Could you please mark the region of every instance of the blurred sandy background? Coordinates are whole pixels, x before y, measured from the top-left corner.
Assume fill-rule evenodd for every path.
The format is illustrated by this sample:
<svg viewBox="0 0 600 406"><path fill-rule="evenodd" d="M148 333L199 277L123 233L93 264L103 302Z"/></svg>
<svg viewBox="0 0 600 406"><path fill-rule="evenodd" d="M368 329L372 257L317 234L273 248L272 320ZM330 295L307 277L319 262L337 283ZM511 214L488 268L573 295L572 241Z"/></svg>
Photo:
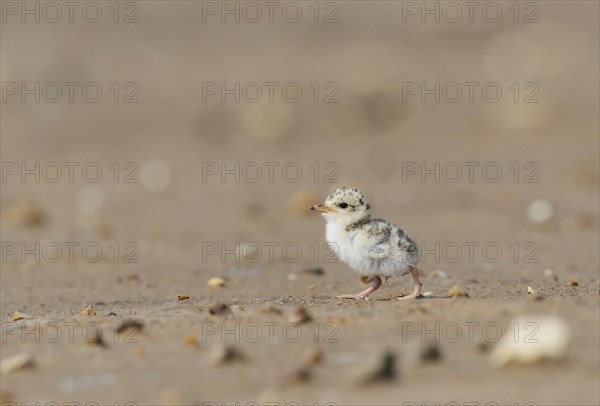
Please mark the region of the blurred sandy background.
<svg viewBox="0 0 600 406"><path fill-rule="evenodd" d="M283 401L300 403L377 404L476 402L598 405L599 337L598 171L599 47L598 3L583 1L520 2L517 21L513 2L496 2L503 15L495 24L481 16L486 2L455 23L430 17L408 14L406 1L293 2L303 15L293 24L281 16L286 2L277 3L272 24L261 1L262 19L255 23L219 15L223 3L142 1L119 3L116 24L114 3L97 2L103 16L95 23L87 23L77 7L72 24L66 14L57 22L22 20L20 3L2 2L1 50L2 100L1 108L2 212L1 314L3 326L2 359L25 352L35 359L34 366L1 376L3 401L180 404ZM327 262L322 219L303 210L343 184L359 187L370 199L376 215L393 220L429 249L454 243L464 248L458 261L428 256L421 268L429 298L412 303L383 300L364 303L341 302L333 296L362 289L362 281L343 264ZM557 316L566 322L572 334L569 350L558 365L538 364L497 369L489 366L489 352L471 342L440 340L441 360L431 363L418 359L424 343L418 337L402 343L403 322L494 322L505 328L514 317L526 314ZM308 323L303 325L304 338L295 344L285 340L232 343L247 360L217 367L212 362L219 341L200 339L205 323L290 321L297 306L304 306L318 326L336 324L338 343L313 342ZM40 342L5 333L15 326L94 322L109 336L109 327L130 317L144 324L138 343L88 344L78 335L74 341ZM95 243L104 249L100 262L86 261L77 249L72 262L64 256L56 263L6 253L7 244ZM97 103L85 102L78 86L72 104L65 94L55 103L20 98L23 84L32 89L36 83L95 82L103 91ZM278 82L272 104L265 93L257 103L203 94L203 82L239 84ZM471 183L465 170L457 183L406 175L406 163L434 165L479 163ZM358 385L350 375L387 350L396 355L397 376L384 383ZM406 94L406 83L424 83L431 89L437 84L479 82L471 103L465 89L458 102ZM65 171L57 183L12 174L12 163L34 169L36 164L77 162L74 182L69 182ZM211 162L233 168L254 162L264 170L257 183L206 173ZM205 254L208 245L231 249L246 242L262 246L262 260ZM479 248L470 261L464 242L493 243L503 248L498 261L488 261ZM408 293L410 281L395 279L373 295L382 300ZM502 88L502 97L495 104L482 98L481 85L492 82ZM302 98L294 104L282 98L282 85L293 82L302 89ZM90 161L103 170L100 181L93 183L82 178L80 169ZM309 351L323 351L322 362L296 377ZM498 182L485 181L480 169L490 162L503 169ZM281 169L290 162L303 171L297 183L285 180ZM299 261L290 261L280 248L288 242L303 249ZM222 303L235 308L223 314L210 314L209 307ZM226 287L212 288L206 284L211 277L225 277ZM470 297L446 298L455 284ZM276 162L273 182L269 181L266 163ZM265 243L280 242L270 260ZM528 298L527 287L531 286L542 301ZM87 304L94 307L96 315L80 314ZM536 184L523 181L534 167ZM533 88L538 103L524 103ZM28 316L13 323L16 309ZM321 267L323 276L302 272ZM123 102L133 89L136 103ZM444 270L444 277L431 278L434 270ZM324 103L331 90L337 103ZM448 3L426 2L443 10ZM124 259L133 250L136 264ZM191 296L178 303L176 294ZM515 182L514 163L521 169ZM114 162L120 171L115 183ZM525 23L526 15L539 21ZM120 250L114 261L114 243Z"/></svg>

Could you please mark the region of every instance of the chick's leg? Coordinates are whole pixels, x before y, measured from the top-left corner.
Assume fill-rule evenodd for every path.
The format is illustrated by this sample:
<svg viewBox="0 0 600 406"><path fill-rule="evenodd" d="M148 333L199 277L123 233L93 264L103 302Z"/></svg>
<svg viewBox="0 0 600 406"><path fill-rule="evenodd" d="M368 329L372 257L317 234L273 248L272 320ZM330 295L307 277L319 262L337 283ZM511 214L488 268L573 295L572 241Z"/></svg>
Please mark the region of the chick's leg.
<svg viewBox="0 0 600 406"><path fill-rule="evenodd" d="M416 298L420 296L422 284L420 282L418 274L418 271L416 267L412 267L414 268L411 268L411 273L413 281L413 292L409 295L398 298L398 300L402 300Z"/></svg>
<svg viewBox="0 0 600 406"><path fill-rule="evenodd" d="M368 296L375 291L381 286L382 282L381 278L378 276L376 276L371 286L363 291L357 294L343 295L336 296L336 298L351 299L363 299L368 300Z"/></svg>

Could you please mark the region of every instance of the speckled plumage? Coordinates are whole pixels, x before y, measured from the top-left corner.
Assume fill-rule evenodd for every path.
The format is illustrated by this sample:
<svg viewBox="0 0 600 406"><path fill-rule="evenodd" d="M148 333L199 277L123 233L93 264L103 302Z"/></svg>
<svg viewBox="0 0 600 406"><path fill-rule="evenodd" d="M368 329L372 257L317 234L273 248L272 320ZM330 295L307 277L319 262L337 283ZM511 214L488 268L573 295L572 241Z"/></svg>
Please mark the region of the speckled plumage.
<svg viewBox="0 0 600 406"><path fill-rule="evenodd" d="M330 194L323 205L337 207L338 212L348 211L347 215L342 215L330 213L323 213L326 223L326 239L333 247L340 259L358 272L372 276L378 275L384 277L403 276L410 272L410 268L415 266L419 261L419 254L417 245L404 231L386 220L375 218L371 218L370 205L367 199L361 192L354 188L343 187ZM342 203L347 203L348 207L344 210L338 206Z"/></svg>
<svg viewBox="0 0 600 406"><path fill-rule="evenodd" d="M342 187L330 194L322 205L315 205L310 208L321 213L326 221L326 239L333 247L338 257L356 271L369 276L386 278L405 275L413 272L416 296L420 291L420 284L416 270L416 266L420 260L418 246L406 232L393 224L385 220L371 217L371 207L367 198L356 188ZM380 285L376 285L372 290L363 292L358 295L345 295L365 298Z"/></svg>

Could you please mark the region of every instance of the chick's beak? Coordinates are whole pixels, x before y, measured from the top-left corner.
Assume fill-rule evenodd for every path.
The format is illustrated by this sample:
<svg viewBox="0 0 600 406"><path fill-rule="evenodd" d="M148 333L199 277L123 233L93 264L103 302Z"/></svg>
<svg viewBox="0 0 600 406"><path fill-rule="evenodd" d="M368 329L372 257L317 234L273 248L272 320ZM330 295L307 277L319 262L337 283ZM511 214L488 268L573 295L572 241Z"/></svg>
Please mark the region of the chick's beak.
<svg viewBox="0 0 600 406"><path fill-rule="evenodd" d="M313 205L308 208L311 210L316 211L322 213L335 213L335 210L321 204L317 204L319 205Z"/></svg>

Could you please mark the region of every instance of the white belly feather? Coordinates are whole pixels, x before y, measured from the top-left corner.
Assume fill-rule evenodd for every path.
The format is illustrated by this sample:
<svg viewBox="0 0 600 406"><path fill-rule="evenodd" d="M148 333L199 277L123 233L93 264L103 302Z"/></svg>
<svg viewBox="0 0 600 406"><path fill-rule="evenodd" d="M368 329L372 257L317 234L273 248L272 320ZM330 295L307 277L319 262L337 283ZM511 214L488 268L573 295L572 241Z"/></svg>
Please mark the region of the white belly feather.
<svg viewBox="0 0 600 406"><path fill-rule="evenodd" d="M398 243L397 228L393 226L393 233L390 242L381 249L372 238L360 229L349 231L336 222L327 222L326 227L326 239L338 257L356 271L366 275L387 277L400 276L406 275L418 261L418 252L408 254Z"/></svg>

